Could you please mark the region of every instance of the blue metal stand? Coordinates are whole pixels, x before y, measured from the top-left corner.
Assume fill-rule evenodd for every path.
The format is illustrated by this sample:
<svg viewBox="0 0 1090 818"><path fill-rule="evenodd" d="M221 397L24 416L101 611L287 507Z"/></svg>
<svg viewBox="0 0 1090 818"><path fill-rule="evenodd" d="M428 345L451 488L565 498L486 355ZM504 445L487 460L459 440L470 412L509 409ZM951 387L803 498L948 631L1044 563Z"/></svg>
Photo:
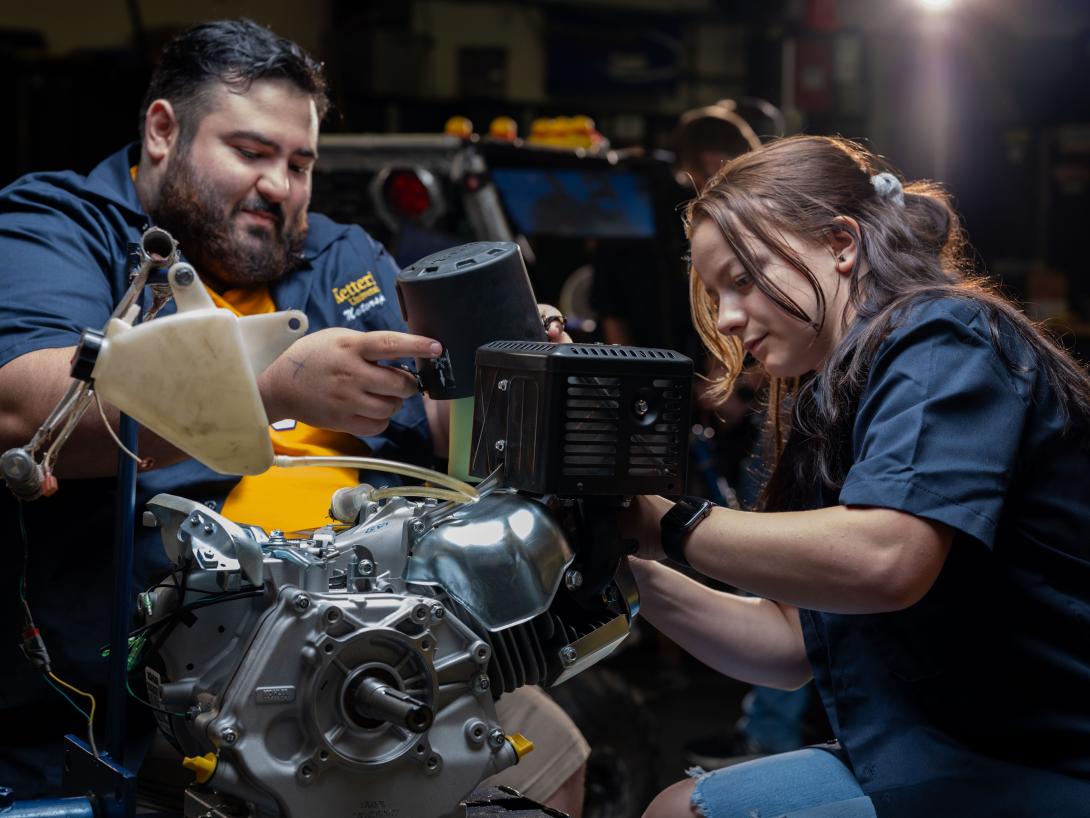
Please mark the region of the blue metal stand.
<svg viewBox="0 0 1090 818"><path fill-rule="evenodd" d="M70 734L65 740L65 791L94 793L91 797L47 801L25 802L15 814L21 817L82 818L94 815L100 818L131 818L135 813L136 775L124 767L128 645L128 635L130 626L135 515L136 462L122 451L118 460L114 565L114 594L111 616L109 671L106 708L106 751L96 755L88 745ZM138 424L124 413L121 417L120 440L132 453L137 451Z"/></svg>
<svg viewBox="0 0 1090 818"><path fill-rule="evenodd" d="M4 818L95 818L93 806L88 798L42 799L31 801L14 801L12 789L0 786L0 815Z"/></svg>
<svg viewBox="0 0 1090 818"><path fill-rule="evenodd" d="M15 802L11 788L0 787L0 818L131 818L135 815L136 774L124 767L126 694L127 688L128 633L130 627L135 516L136 462L122 451L118 465L114 567L115 583L111 619L110 659L106 709L106 750L97 754L83 741L72 735L65 736L64 791L88 793L87 797L49 799ZM120 439L131 452L137 451L138 424L127 416L121 415Z"/></svg>
<svg viewBox="0 0 1090 818"><path fill-rule="evenodd" d="M68 791L88 793L95 809L95 818L131 818L135 815L136 793L136 775L106 753L101 753L96 757L89 746L80 739L68 734L65 738L65 784ZM65 814L64 818L82 818L82 813ZM80 799L64 799L68 801L77 801Z"/></svg>
<svg viewBox="0 0 1090 818"><path fill-rule="evenodd" d="M117 475L117 493L114 568L115 582L111 621L110 667L106 714L107 718L106 751L119 764L124 763L126 694L127 688L128 633L130 627L135 516L136 462L125 453L120 451ZM139 424L123 413L120 426L120 440L130 451L137 452Z"/></svg>

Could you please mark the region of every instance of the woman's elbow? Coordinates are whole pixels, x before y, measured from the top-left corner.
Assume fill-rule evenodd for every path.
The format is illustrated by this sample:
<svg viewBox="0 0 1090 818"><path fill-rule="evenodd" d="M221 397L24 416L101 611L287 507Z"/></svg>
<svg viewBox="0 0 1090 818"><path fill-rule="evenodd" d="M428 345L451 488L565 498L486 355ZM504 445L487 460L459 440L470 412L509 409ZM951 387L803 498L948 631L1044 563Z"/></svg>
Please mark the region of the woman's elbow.
<svg viewBox="0 0 1090 818"><path fill-rule="evenodd" d="M809 662L807 659L789 670L775 687L787 691L793 691L801 688L811 681L813 676Z"/></svg>
<svg viewBox="0 0 1090 818"><path fill-rule="evenodd" d="M906 609L916 604L930 591L943 567L949 548L949 541L940 536L922 541L911 541L892 548L885 559L881 561L869 582L872 607L871 613L893 612Z"/></svg>

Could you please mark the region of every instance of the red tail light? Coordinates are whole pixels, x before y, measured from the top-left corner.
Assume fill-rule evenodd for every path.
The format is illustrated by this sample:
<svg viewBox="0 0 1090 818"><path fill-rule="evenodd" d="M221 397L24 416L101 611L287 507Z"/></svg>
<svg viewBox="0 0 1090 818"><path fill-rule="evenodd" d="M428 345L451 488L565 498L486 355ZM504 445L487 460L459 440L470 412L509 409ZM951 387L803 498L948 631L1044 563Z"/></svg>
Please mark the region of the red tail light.
<svg viewBox="0 0 1090 818"><path fill-rule="evenodd" d="M432 205L431 195L427 187L415 172L408 170L398 170L389 174L383 188L383 194L390 209L398 217L405 220L415 220L422 216Z"/></svg>

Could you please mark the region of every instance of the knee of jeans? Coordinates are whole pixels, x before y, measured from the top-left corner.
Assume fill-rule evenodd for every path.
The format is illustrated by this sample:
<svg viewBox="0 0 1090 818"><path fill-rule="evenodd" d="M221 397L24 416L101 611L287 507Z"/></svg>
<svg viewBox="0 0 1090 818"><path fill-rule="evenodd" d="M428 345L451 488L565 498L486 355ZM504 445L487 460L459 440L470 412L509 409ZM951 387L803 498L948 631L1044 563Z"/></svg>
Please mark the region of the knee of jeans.
<svg viewBox="0 0 1090 818"><path fill-rule="evenodd" d="M690 799L690 803L700 816L710 816L709 806L706 797L701 788L701 784L712 774L700 766L692 766L685 770L686 775L694 780L694 785Z"/></svg>

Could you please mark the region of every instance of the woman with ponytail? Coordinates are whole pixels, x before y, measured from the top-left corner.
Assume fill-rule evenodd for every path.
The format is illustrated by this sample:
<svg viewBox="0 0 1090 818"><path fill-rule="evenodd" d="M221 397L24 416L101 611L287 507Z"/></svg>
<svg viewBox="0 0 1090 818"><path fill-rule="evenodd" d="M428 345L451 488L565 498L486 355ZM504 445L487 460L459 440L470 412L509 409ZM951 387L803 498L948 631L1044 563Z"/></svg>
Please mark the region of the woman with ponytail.
<svg viewBox="0 0 1090 818"><path fill-rule="evenodd" d="M767 145L726 164L687 208L693 321L726 375L714 387L726 396L748 355L770 376L771 473L759 512L705 509L694 499L637 498L622 523L641 548L632 561L647 619L711 666L748 683L792 688L814 678L837 741L693 776L664 791L648 808L646 818L964 816L1090 815L1090 380L1082 368L984 280L973 275L961 226L945 192L928 182L903 183L896 170L855 142L827 137L791 137ZM658 562L665 555L756 597L714 591Z"/></svg>

